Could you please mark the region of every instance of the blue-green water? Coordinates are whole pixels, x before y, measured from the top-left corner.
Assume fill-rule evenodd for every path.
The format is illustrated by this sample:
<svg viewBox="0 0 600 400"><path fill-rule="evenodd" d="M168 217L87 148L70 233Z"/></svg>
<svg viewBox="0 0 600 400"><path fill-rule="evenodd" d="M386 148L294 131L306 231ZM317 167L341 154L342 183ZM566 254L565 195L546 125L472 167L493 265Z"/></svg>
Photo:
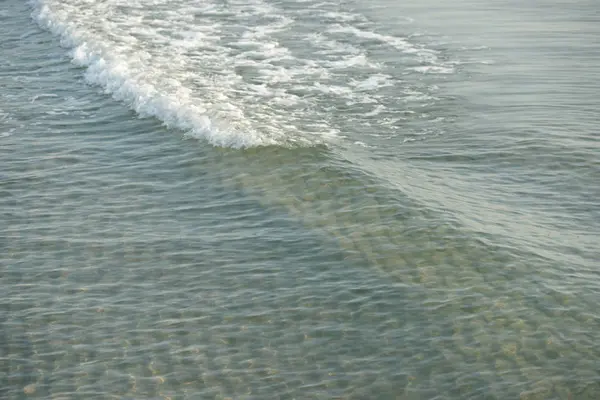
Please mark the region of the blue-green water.
<svg viewBox="0 0 600 400"><path fill-rule="evenodd" d="M600 6L594 1L427 1L409 4L380 0L370 2L298 1L169 1L3 0L0 9L0 399L569 399L600 399L600 142L598 131L600 100Z"/></svg>

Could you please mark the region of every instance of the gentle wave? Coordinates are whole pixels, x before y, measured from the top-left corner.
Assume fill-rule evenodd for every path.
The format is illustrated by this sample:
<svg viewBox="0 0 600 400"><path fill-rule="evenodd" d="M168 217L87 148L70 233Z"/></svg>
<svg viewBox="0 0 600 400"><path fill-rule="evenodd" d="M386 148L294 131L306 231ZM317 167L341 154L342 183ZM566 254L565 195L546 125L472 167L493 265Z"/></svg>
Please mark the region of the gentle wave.
<svg viewBox="0 0 600 400"><path fill-rule="evenodd" d="M203 138L215 146L223 146L236 148L278 144L282 142L275 137L263 134L247 125L236 128L230 116L237 114L243 119L243 112L227 102L211 108L211 100L198 99L194 93L175 77L169 77L171 70L161 71L164 61L156 68L151 65L157 60L144 49L135 49L139 42L133 36L122 38L114 43L94 34L93 30L85 28L86 20L79 21L71 16L79 10L75 7L70 9L67 4L63 4L64 8L60 10L58 5L40 0L34 0L29 3L34 7L33 16L40 26L61 37L61 44L72 49L70 53L74 63L86 69L85 78L88 83L101 86L116 99L125 103L142 116L151 116L162 120L167 126L182 129L192 136ZM106 33L117 26L107 23ZM220 116L218 107L226 110ZM137 29L141 31L145 28L140 25ZM185 40L181 44L184 48L186 44ZM155 36L149 40L157 40ZM129 41L132 45L126 46Z"/></svg>
<svg viewBox="0 0 600 400"><path fill-rule="evenodd" d="M486 106L483 121L465 104L470 100L489 101L508 81L498 79L480 96L464 96L460 104L445 102L445 88L433 89L432 75L459 81L463 77L432 70L411 75L404 64L398 67L405 83L388 66L405 55L378 58L371 50L389 51L389 42L370 37L350 48L324 33L323 42L306 44L323 50L324 59L311 59L278 35L289 27L289 11L248 0L233 12L203 2L203 27L173 42L174 32L194 18L194 8L168 10L167 1L154 0L141 21L134 10L106 16L115 23L96 36L102 20L63 14L74 30L90 37L82 59L95 50L128 62L113 71L146 83L139 74L152 73L153 95L185 93L229 124L264 125L265 136L279 141L294 136L301 119L318 134L329 129L354 134L372 121L361 150L267 147L242 151L190 145L164 133L155 119L138 120L119 103L73 81L72 66L53 72L30 59L64 58L34 37L20 42L10 67L16 78L8 88L9 116L21 130L3 139L1 203L7 226L0 278L7 294L0 301L0 349L9 361L0 391L10 397L139 397L174 397L181 393L204 397L307 397L396 398L584 398L597 399L598 330L596 252L597 168L592 129L583 150L565 146L576 133L564 127L565 135L522 140L523 129L507 129L521 117L530 126L551 115L543 107L528 107L525 113ZM454 119L458 121L449 134L421 142L418 135ZM412 142L403 145L387 140L393 129L409 130L412 117ZM88 4L99 17L106 2L65 0L61 3L48 0L43 4ZM365 22L351 13L327 13L326 18L341 23ZM255 28L226 37L248 15L256 20ZM587 183L588 191L560 184L559 173L570 183ZM381 135L383 145L374 151L369 135ZM213 76L212 81L197 72L202 62ZM483 87L462 80L453 87ZM357 24L360 31L387 32ZM406 114L399 114L399 103L406 104ZM404 116L403 123L383 122ZM537 251L555 247L554 255ZM378 119L364 118L365 109Z"/></svg>
<svg viewBox="0 0 600 400"><path fill-rule="evenodd" d="M306 10L285 10L263 1L194 4L187 1L174 3L153 2L153 12L140 0L125 5L116 0L98 3L81 0L30 0L34 20L43 28L60 37L63 45L71 49L70 54L74 63L86 69L84 77L89 84L101 86L116 99L123 102L143 117L156 117L170 127L183 130L190 136L203 139L216 146L239 148L275 145L310 146L333 143L350 136L351 142L364 140L357 128L367 123L366 119L388 110L379 123L383 136L396 136L397 124L409 101L417 107L435 99L429 88L418 88L404 80L410 73L447 74L455 72L453 65L441 59L437 51L412 43L406 38L380 33L359 14L331 12L328 4L320 4L307 15ZM391 48L407 61L400 70L377 54L384 46ZM348 118L338 121L331 117L332 108L350 111ZM314 23L331 25L324 32L315 34ZM355 36L355 43L347 43L343 36ZM356 128L348 129L347 120Z"/></svg>

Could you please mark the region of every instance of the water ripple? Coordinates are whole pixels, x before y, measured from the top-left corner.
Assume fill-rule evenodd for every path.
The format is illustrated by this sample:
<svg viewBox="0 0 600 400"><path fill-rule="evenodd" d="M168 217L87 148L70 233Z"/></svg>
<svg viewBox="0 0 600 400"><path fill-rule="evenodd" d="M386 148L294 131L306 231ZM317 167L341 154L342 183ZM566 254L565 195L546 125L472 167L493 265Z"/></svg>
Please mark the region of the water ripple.
<svg viewBox="0 0 600 400"><path fill-rule="evenodd" d="M596 399L599 389L597 376L599 316L597 310L597 168L593 135L585 121L591 114L581 107L579 124L585 136L569 136L565 125L540 142L544 111L542 101L531 106L528 126L523 115L507 118L515 109L492 104L485 115L475 113L467 120L462 111L478 111L457 88L454 99L445 95L461 72L448 76L448 86L433 88L438 78L421 76L406 87L388 70L390 60L375 56L357 43L339 48L340 37L321 35L312 43L332 59L307 64L296 89L313 95L304 106L315 109L319 118L303 122L317 130L348 128L361 118L355 103L364 102L381 117L381 136L361 137L370 147L312 145L308 147L265 146L241 150L211 147L164 126L163 121L140 117L95 87L83 85L86 72L70 64L56 39L28 24L23 4L11 5L0 13L4 60L0 60L0 77L5 95L0 102L0 141L0 289L0 395L4 398L311 398ZM443 61L443 51L417 45L397 31L379 35L372 28L374 11L339 10L334 3L297 2L290 8L262 1L232 3L233 12L217 4L172 12L170 3L157 1L147 20L152 30L165 29L164 16L178 25L197 17L222 19L223 26L237 26L245 17L258 23L231 49L252 56L242 39L256 41L270 57L255 60L265 75L244 75L244 104L250 111L261 89L284 82L285 55L303 55L284 38L294 12L339 24L344 32L358 33L376 52L389 45L421 52L425 62ZM335 70L355 61L351 68L377 71L331 85ZM319 106L335 99L347 114L320 120L327 113ZM407 100L403 115L390 115L393 95ZM520 137L499 128L535 127ZM190 51L189 41L196 44L200 36L178 41L180 51ZM433 129L425 141L401 141L418 136L419 130ZM117 9L111 24L132 24ZM289 117L263 109L254 122L270 116ZM405 135L391 132L392 126L414 129ZM94 5L90 13L97 17L107 4ZM302 87L317 75L321 86ZM270 99L297 99L283 92ZM194 32L212 43L211 32ZM285 129L279 119L270 128ZM223 112L235 120L235 109ZM356 51L361 59L344 58Z"/></svg>

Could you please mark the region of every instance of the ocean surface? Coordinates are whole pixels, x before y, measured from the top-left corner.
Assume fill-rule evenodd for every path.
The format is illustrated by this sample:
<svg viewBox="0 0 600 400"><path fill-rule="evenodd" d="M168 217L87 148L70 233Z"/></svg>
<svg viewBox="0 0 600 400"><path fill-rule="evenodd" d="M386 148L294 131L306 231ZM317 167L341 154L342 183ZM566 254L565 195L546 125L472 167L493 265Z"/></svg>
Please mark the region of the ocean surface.
<svg viewBox="0 0 600 400"><path fill-rule="evenodd" d="M600 3L596 0L368 0L0 0L0 399L189 399L600 400Z"/></svg>

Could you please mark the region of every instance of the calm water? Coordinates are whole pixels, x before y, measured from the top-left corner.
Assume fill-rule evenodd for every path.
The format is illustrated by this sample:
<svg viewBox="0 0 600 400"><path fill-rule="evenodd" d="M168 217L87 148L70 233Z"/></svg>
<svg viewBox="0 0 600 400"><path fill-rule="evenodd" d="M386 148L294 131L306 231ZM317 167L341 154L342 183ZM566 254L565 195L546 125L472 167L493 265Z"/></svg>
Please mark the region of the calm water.
<svg viewBox="0 0 600 400"><path fill-rule="evenodd" d="M600 4L594 0L479 0L400 2L396 1L186 0L0 0L0 398L5 399L446 399L600 399Z"/></svg>

